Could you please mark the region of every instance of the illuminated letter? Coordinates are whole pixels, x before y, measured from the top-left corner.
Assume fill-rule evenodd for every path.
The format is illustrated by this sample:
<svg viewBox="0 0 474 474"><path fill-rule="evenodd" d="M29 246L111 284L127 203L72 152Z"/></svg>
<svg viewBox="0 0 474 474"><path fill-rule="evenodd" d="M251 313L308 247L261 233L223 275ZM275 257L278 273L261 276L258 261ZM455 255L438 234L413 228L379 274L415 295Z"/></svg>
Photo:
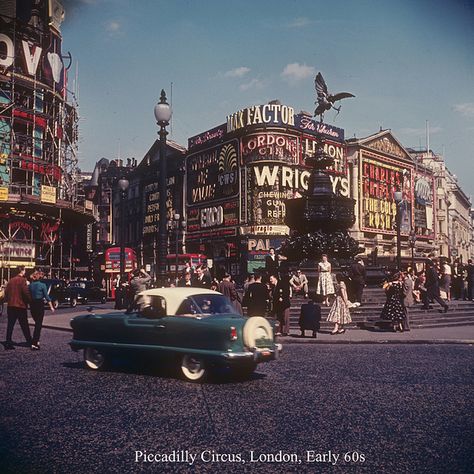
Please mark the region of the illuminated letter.
<svg viewBox="0 0 474 474"><path fill-rule="evenodd" d="M42 48L38 46L34 45L34 53L32 56L28 41L22 40L24 59L27 70L29 75L35 75L39 62L42 50Z"/></svg>
<svg viewBox="0 0 474 474"><path fill-rule="evenodd" d="M263 120L265 123L269 123L271 120L270 116L269 115L269 105L267 104L263 106Z"/></svg>
<svg viewBox="0 0 474 474"><path fill-rule="evenodd" d="M0 57L0 66L2 66L6 68L10 67L12 65L14 61L14 46L12 41L9 37L4 34L0 34L0 42L3 42L6 46L6 53L4 57Z"/></svg>
<svg viewBox="0 0 474 474"><path fill-rule="evenodd" d="M255 176L258 186L264 186L266 182L270 186L274 186L277 180L279 168L278 166L273 167L270 175L270 170L269 166L264 166L260 172L259 167L254 167Z"/></svg>

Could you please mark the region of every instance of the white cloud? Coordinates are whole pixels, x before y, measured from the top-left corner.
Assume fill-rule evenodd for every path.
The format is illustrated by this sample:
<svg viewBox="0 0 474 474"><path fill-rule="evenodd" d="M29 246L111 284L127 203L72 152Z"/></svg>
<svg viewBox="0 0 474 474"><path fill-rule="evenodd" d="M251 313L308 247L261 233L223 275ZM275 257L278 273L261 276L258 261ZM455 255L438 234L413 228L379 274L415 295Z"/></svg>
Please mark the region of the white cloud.
<svg viewBox="0 0 474 474"><path fill-rule="evenodd" d="M250 89L261 89L265 86L264 85L262 81L256 78L253 78L248 82L240 85L239 89L242 91L246 91Z"/></svg>
<svg viewBox="0 0 474 474"><path fill-rule="evenodd" d="M243 67L238 67L225 72L223 77L242 77L249 73L251 69L247 67L241 66Z"/></svg>
<svg viewBox="0 0 474 474"><path fill-rule="evenodd" d="M122 27L122 23L117 20L108 20L105 25L105 29L108 33L112 34L116 34L120 32Z"/></svg>
<svg viewBox="0 0 474 474"><path fill-rule="evenodd" d="M304 17L300 17L296 18L287 24L287 27L290 28L302 28L308 26L311 22L308 18Z"/></svg>
<svg viewBox="0 0 474 474"><path fill-rule="evenodd" d="M315 75L316 72L314 67L308 66L306 64L293 63L286 65L282 73L281 72L281 77L286 80L290 83L295 83L299 81Z"/></svg>
<svg viewBox="0 0 474 474"><path fill-rule="evenodd" d="M466 103L454 105L454 110L459 113L467 117L474 117L474 102L469 102L471 103Z"/></svg>

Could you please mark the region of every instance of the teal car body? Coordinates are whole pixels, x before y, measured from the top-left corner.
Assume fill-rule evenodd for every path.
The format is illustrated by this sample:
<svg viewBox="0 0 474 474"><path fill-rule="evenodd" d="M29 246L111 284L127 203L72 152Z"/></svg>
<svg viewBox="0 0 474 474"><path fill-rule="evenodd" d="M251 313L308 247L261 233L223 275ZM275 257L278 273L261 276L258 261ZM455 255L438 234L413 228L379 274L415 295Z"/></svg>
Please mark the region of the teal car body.
<svg viewBox="0 0 474 474"><path fill-rule="evenodd" d="M273 328L270 322L262 317L246 318L236 313L228 299L220 293L205 289L191 288L159 288L142 292L137 299L139 309L129 314L118 312L106 314L89 314L78 316L72 319L73 338L70 344L73 350L84 349L86 364L93 369L100 369L112 353L132 351L149 352L157 354L173 355L181 365L181 370L186 379L200 381L214 366L225 366L247 374L252 372L258 363L270 361L278 357L282 345L275 343Z"/></svg>

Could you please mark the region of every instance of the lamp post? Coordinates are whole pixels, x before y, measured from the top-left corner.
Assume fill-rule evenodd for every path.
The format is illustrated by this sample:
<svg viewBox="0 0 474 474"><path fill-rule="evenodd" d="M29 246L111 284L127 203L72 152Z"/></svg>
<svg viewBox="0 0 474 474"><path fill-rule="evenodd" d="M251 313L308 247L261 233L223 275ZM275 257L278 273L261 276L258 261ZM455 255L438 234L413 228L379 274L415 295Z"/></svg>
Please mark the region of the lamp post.
<svg viewBox="0 0 474 474"><path fill-rule="evenodd" d="M416 274L415 268L414 251L416 243L417 238L416 236L416 232L412 229L409 234L409 243L411 250L411 266L413 271Z"/></svg>
<svg viewBox="0 0 474 474"><path fill-rule="evenodd" d="M120 192L120 227L119 231L120 239L120 278L122 278L125 274L125 232L126 221L125 216L125 202L127 195L129 185L129 181L123 177L118 181L118 185Z"/></svg>
<svg viewBox="0 0 474 474"><path fill-rule="evenodd" d="M160 139L159 156L159 221L158 244L158 262L155 262L155 268L158 268L158 278L163 285L166 279L167 227L167 208L166 204L167 198L167 178L166 155L166 137L168 133L166 129L172 114L171 108L167 102L165 91L162 89L159 103L155 104L154 112L157 123L160 127L159 134Z"/></svg>
<svg viewBox="0 0 474 474"><path fill-rule="evenodd" d="M401 216L400 207L403 200L403 195L401 191L395 191L393 194L394 200L396 204L396 227L397 237L396 248L397 256L396 254L397 270L400 271L401 269Z"/></svg>
<svg viewBox="0 0 474 474"><path fill-rule="evenodd" d="M181 217L179 213L175 213L173 217L175 230L176 231L175 240L175 279L176 285L178 282L178 267L179 261L178 257L179 251L179 236L180 230L182 230L185 228L186 222L184 219L180 222L180 217Z"/></svg>

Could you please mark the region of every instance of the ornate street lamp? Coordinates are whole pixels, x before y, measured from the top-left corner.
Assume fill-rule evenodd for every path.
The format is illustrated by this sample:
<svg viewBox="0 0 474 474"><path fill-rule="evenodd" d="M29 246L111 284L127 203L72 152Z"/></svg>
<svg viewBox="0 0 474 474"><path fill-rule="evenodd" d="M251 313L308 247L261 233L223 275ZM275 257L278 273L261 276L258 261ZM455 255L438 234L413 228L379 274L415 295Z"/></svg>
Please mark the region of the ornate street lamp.
<svg viewBox="0 0 474 474"><path fill-rule="evenodd" d="M167 196L167 178L166 155L166 137L168 133L165 128L169 123L172 113L171 108L167 102L165 91L162 89L159 103L155 104L154 111L155 117L160 129L158 133L160 138L159 169L159 221L158 244L158 262L155 262L155 268L158 268L159 279L164 286L166 279L167 228L167 208L166 204Z"/></svg>
<svg viewBox="0 0 474 474"><path fill-rule="evenodd" d="M125 229L126 225L125 212L125 201L127 197L129 182L126 178L122 177L118 182L118 187L120 191L120 227L119 231L120 239L120 278L124 278L126 265L125 264Z"/></svg>
<svg viewBox="0 0 474 474"><path fill-rule="evenodd" d="M175 239L175 279L176 285L178 282L178 266L179 262L178 258L179 248L179 237L180 231L184 230L186 225L186 221L184 219L180 221L180 217L181 217L179 213L175 213L173 217L174 223L174 227L176 232Z"/></svg>
<svg viewBox="0 0 474 474"><path fill-rule="evenodd" d="M408 240L411 250L411 264L413 272L416 274L415 269L414 250L416 245L417 238L416 233L413 228L409 233L409 237Z"/></svg>
<svg viewBox="0 0 474 474"><path fill-rule="evenodd" d="M400 271L401 269L401 210L400 208L403 201L403 193L400 191L395 191L393 194L394 200L396 204L396 233L397 239L396 243L397 253L396 257L397 265L397 270Z"/></svg>

